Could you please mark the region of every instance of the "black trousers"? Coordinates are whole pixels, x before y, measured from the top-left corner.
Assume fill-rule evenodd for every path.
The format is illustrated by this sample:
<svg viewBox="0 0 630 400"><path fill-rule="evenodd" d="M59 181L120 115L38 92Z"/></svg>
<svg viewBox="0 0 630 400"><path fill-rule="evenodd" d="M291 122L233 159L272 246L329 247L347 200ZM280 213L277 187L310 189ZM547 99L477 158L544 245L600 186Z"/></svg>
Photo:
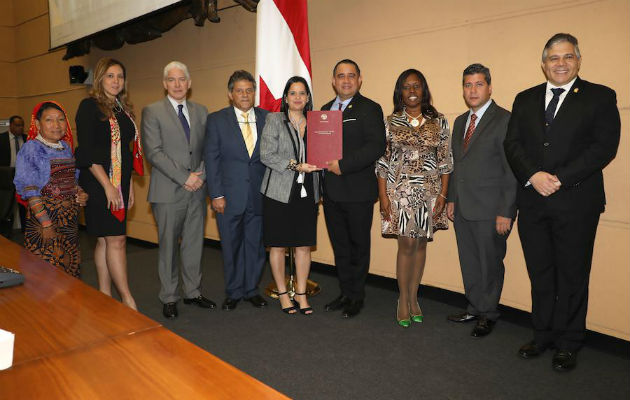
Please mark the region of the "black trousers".
<svg viewBox="0 0 630 400"><path fill-rule="evenodd" d="M328 232L334 252L335 263L340 284L341 294L353 300L363 300L365 296L365 282L369 269L370 259L371 231L374 203L373 201L361 202L336 202L325 196L323 205L326 223Z"/></svg>
<svg viewBox="0 0 630 400"><path fill-rule="evenodd" d="M534 340L541 345L553 344L560 349L574 351L580 348L585 337L589 281L595 236L600 214L596 212L583 212L578 214L573 210L548 209L544 207L519 209L518 229L531 283L532 303L532 320L534 331Z"/></svg>

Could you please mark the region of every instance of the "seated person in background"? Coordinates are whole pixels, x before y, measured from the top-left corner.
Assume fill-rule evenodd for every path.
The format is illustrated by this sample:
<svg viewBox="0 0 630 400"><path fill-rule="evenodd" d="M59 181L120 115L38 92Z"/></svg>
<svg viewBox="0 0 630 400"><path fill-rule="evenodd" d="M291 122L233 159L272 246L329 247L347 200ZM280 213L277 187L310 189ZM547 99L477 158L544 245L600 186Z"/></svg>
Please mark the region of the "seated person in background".
<svg viewBox="0 0 630 400"><path fill-rule="evenodd" d="M33 110L28 140L18 153L14 183L22 201L28 202L28 208L24 239L26 248L34 254L75 277L79 276L80 254L78 240L78 219L79 207L86 204L88 196L77 184L78 172L75 168L72 146L72 133L64 110L57 102L47 101L37 105Z"/></svg>

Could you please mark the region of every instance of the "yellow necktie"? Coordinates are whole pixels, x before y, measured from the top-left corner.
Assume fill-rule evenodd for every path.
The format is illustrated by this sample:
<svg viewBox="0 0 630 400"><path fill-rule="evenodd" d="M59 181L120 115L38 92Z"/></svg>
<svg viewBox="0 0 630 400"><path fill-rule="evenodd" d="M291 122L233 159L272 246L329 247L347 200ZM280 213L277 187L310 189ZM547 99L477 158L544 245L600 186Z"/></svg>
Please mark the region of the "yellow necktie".
<svg viewBox="0 0 630 400"><path fill-rule="evenodd" d="M248 113L240 113L245 121L245 122L241 124L241 129L243 137L249 156L251 157L255 146L252 132L248 118Z"/></svg>

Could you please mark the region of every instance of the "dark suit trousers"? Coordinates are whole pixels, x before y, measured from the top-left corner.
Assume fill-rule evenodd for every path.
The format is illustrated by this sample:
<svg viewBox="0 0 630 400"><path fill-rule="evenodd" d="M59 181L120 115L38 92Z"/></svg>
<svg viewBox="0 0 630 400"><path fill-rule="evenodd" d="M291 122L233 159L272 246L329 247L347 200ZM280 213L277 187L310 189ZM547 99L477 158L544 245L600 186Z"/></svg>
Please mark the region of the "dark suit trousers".
<svg viewBox="0 0 630 400"><path fill-rule="evenodd" d="M355 300L363 300L365 296L365 281L369 270L371 237L371 231L374 202L370 201L364 202L337 202L325 197L323 205L327 228L334 253L335 263L340 284L341 293L348 298Z"/></svg>
<svg viewBox="0 0 630 400"><path fill-rule="evenodd" d="M507 235L499 235L496 231L496 219L478 221L466 220L458 208L455 214L454 224L460 263L465 290L465 294L469 304L467 310L471 315L484 316L493 321L498 319L499 313L497 309L503 286L505 270L503 260L506 253L506 243Z"/></svg>
<svg viewBox="0 0 630 400"><path fill-rule="evenodd" d="M265 262L265 251L262 236L262 216L254 214L253 207L250 201L243 214L217 214L217 220L221 241L224 269L224 277L227 297L237 300L243 298L248 298L258 294L258 286Z"/></svg>
<svg viewBox="0 0 630 400"><path fill-rule="evenodd" d="M545 345L554 344L557 348L574 351L580 348L585 336L589 280L595 235L599 219L599 212L576 213L574 209L558 208L553 209L545 206L536 208L519 208L519 232L532 288L532 319L535 342Z"/></svg>

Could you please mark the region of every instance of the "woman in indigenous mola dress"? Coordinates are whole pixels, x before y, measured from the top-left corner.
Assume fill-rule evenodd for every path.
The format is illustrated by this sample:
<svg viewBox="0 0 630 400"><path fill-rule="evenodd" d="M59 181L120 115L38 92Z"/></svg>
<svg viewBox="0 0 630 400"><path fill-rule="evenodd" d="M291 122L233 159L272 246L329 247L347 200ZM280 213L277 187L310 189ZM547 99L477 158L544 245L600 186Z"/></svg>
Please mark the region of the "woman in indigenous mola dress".
<svg viewBox="0 0 630 400"><path fill-rule="evenodd" d="M376 172L378 177L380 210L382 218L382 234L396 236L398 241L397 264L396 270L399 289L399 299L397 307L397 323L406 329L412 322L422 322L423 315L418 302L418 289L425 266L427 241L432 241L435 231L448 228L448 222L444 211L449 177L453 167L452 153L450 147L450 134L447 119L434 108L426 79L420 71L409 68L398 77L394 91L394 111L386 120L387 151L377 162Z"/></svg>
<svg viewBox="0 0 630 400"><path fill-rule="evenodd" d="M14 183L21 200L28 202L28 207L25 231L25 248L76 278L80 275L80 255L78 241L78 219L79 207L86 204L88 196L77 184L78 172L75 168L72 146L72 133L64 110L57 102L47 101L37 105L33 110L28 139L17 155Z"/></svg>

